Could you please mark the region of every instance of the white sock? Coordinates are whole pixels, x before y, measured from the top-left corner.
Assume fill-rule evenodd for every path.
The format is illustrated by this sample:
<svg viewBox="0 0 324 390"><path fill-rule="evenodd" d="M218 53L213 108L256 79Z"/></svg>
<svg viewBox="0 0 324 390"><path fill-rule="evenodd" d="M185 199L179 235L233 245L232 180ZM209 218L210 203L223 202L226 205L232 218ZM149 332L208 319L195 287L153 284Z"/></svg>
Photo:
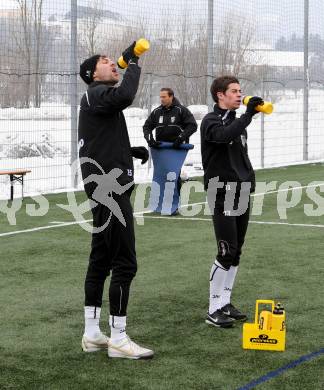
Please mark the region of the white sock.
<svg viewBox="0 0 324 390"><path fill-rule="evenodd" d="M221 266L221 265L216 259L211 268L210 277L210 289L209 310L209 314L211 314L222 307L221 304L221 299L227 274L227 270Z"/></svg>
<svg viewBox="0 0 324 390"><path fill-rule="evenodd" d="M100 307L90 306L86 306L84 307L85 327L84 333L87 337L92 338L96 338L97 335L101 333L99 326L99 324L101 309Z"/></svg>
<svg viewBox="0 0 324 390"><path fill-rule="evenodd" d="M229 270L228 269L227 274L224 286L224 290L222 294L221 304L221 308L222 307L230 303L231 299L231 294L235 279L238 270L238 266L231 266Z"/></svg>
<svg viewBox="0 0 324 390"><path fill-rule="evenodd" d="M109 325L111 329L111 341L113 342L117 342L127 337L126 330L126 316L114 316L110 315L109 318Z"/></svg>

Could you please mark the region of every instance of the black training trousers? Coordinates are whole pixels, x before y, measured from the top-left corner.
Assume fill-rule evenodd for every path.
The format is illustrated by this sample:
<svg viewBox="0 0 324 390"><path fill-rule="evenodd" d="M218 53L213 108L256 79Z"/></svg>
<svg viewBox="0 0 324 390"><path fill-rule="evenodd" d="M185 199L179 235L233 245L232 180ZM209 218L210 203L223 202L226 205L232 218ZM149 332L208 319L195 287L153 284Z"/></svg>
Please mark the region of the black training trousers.
<svg viewBox="0 0 324 390"><path fill-rule="evenodd" d="M216 201L214 204L214 211L212 216L215 234L218 248L218 252L216 258L219 263L226 269L228 269L232 266L238 266L240 261L241 252L248 226L250 209L250 198L248 194L248 206L245 212L240 215L235 215L235 212L227 211L225 205L225 193L221 193L216 195ZM237 208L240 196L240 194L236 192L234 202L234 210Z"/></svg>
<svg viewBox="0 0 324 390"><path fill-rule="evenodd" d="M136 273L137 269L133 215L133 211L130 200L131 191L128 191L121 195L113 194L113 199L117 202L126 222L126 226L124 226L108 207L101 204L92 209L93 217L93 226L99 228L105 224L110 219L108 226L101 232L92 234L91 250L88 268L85 281L85 306L92 306L101 307L102 303L102 298L105 281L111 270L111 278L109 290L110 314L117 316L126 316L127 307L131 282Z"/></svg>

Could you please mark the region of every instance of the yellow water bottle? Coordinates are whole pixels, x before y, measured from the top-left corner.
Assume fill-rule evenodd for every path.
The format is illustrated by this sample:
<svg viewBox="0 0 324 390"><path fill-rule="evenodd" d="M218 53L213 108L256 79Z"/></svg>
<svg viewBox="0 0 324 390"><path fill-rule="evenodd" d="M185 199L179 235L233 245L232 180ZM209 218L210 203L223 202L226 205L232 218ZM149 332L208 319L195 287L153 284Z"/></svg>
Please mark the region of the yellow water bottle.
<svg viewBox="0 0 324 390"><path fill-rule="evenodd" d="M274 108L272 103L271 102L267 102L265 101L264 103L255 107L255 111L256 110L265 114L270 114L272 113ZM242 100L243 104L246 105L247 105L249 101L252 96L244 96Z"/></svg>
<svg viewBox="0 0 324 390"><path fill-rule="evenodd" d="M150 46L150 45L149 41L143 38L142 38L137 41L135 46L134 49L134 53L137 57L138 56L142 55L145 51L149 50ZM118 60L117 62L119 66L123 69L127 67L128 65L124 60L122 55Z"/></svg>

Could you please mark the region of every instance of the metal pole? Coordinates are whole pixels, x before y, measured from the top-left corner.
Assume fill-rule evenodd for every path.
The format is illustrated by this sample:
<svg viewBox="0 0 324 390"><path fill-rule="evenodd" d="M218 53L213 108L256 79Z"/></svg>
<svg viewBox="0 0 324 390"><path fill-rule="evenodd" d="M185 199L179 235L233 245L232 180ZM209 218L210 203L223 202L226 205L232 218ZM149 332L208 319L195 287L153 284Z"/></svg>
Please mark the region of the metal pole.
<svg viewBox="0 0 324 390"><path fill-rule="evenodd" d="M149 98L148 105L148 117L151 113L152 111L152 106L153 94L152 96L153 90L153 76L150 72L150 74L148 74L148 79L149 87L148 94ZM149 172L152 166L152 160L151 153L149 153L149 158L147 166L147 172Z"/></svg>
<svg viewBox="0 0 324 390"><path fill-rule="evenodd" d="M213 24L213 0L208 0L208 13L207 36L207 71L206 94L206 99L209 111L212 111L214 103L212 97L210 93L210 87L212 83L213 79L213 72L214 54L213 35L214 31Z"/></svg>
<svg viewBox="0 0 324 390"><path fill-rule="evenodd" d="M264 168L264 155L265 149L264 151L265 146L264 139L265 121L265 116L262 112L261 114L261 153L261 168ZM264 98L264 84L263 75L262 73L261 86L261 97Z"/></svg>
<svg viewBox="0 0 324 390"><path fill-rule="evenodd" d="M309 63L308 59L309 55L308 49L309 33L309 0L304 0L304 89L303 112L303 160L308 160L308 121L309 99Z"/></svg>
<svg viewBox="0 0 324 390"><path fill-rule="evenodd" d="M148 115L150 115L152 110L152 98L153 98L152 94L153 88L152 89L153 83L153 76L150 72L148 75L148 98L149 96L148 105Z"/></svg>
<svg viewBox="0 0 324 390"><path fill-rule="evenodd" d="M71 142L70 147L71 153L70 164L72 165L74 161L78 158L78 138L77 134L78 110L78 100L77 77L77 6L78 0L71 0L71 23L70 42L71 46L70 57L70 70L71 74L70 91L71 113ZM75 172L71 172L71 186L76 189L78 182L78 178Z"/></svg>

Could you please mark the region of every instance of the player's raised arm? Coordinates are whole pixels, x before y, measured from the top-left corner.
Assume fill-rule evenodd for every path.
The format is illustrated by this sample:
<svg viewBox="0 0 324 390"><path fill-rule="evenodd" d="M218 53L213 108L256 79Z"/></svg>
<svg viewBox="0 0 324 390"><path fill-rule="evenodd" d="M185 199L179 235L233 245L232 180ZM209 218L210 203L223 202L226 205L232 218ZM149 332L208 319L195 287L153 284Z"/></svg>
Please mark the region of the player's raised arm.
<svg viewBox="0 0 324 390"><path fill-rule="evenodd" d="M212 114L207 115L202 122L201 129L204 140L208 142L223 143L229 143L239 136L245 131L247 126L251 123L252 118L257 112L254 108L263 102L262 98L256 97L252 97L247 106L246 112L238 118L231 122L227 120L227 116L225 111L224 115L220 114L216 116Z"/></svg>

